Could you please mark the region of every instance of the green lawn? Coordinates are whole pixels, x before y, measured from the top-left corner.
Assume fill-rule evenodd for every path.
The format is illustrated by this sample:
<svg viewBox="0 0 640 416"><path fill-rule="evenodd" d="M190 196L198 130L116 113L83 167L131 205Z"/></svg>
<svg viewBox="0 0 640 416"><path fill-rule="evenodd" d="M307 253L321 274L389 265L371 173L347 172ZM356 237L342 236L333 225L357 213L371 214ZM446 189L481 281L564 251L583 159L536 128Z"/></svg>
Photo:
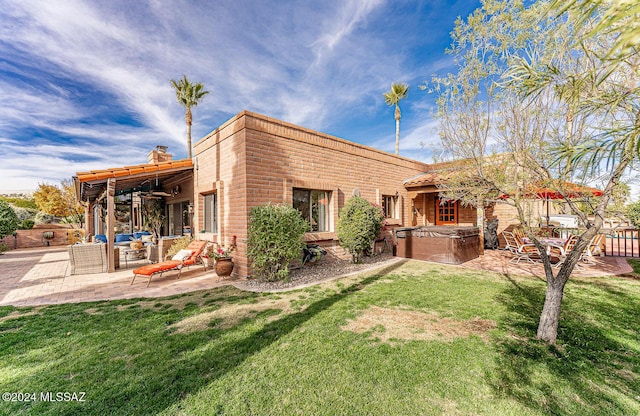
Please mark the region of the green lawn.
<svg viewBox="0 0 640 416"><path fill-rule="evenodd" d="M595 278L571 280L567 287L557 349L536 341L534 335L544 294L544 282L534 278L517 278L460 268L409 262L378 272L292 292L260 295L226 288L154 300L129 300L31 308L0 307L0 392L36 393L37 402L0 402L1 414L65 415L210 414L241 415L461 415L547 415L551 414L612 415L640 414L640 281L631 279ZM86 393L83 401L42 402L39 392Z"/></svg>

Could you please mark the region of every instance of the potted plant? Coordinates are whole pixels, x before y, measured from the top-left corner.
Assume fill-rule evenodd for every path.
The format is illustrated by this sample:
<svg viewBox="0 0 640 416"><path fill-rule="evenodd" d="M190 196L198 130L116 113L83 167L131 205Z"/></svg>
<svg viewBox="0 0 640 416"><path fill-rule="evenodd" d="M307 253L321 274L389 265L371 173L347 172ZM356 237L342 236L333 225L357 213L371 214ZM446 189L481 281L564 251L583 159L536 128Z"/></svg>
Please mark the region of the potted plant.
<svg viewBox="0 0 640 416"><path fill-rule="evenodd" d="M223 277L230 276L234 268L234 264L232 260L231 253L235 250L236 246L236 236L233 236L231 244L227 247L223 246L215 247L212 250L211 255L215 261L215 270L217 275Z"/></svg>
<svg viewBox="0 0 640 416"><path fill-rule="evenodd" d="M141 237L137 238L133 237L130 237L131 242L130 244L130 248L134 250L138 250L142 249L143 245L143 243Z"/></svg>
<svg viewBox="0 0 640 416"><path fill-rule="evenodd" d="M150 229L153 235L153 243L156 244L159 239L160 239L163 225L165 220L164 209L163 204L159 201L154 201L150 203L142 205L144 217L145 217L145 226Z"/></svg>

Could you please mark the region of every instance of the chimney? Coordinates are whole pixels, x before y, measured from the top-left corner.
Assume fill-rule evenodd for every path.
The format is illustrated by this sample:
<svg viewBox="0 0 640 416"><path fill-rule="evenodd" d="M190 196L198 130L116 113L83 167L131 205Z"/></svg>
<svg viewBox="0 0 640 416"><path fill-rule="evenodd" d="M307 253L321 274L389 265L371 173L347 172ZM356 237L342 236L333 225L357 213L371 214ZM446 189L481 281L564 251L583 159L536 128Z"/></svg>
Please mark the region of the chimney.
<svg viewBox="0 0 640 416"><path fill-rule="evenodd" d="M155 149L149 152L147 156L148 162L149 164L153 164L172 161L172 154L167 153L168 146L162 146L158 145Z"/></svg>

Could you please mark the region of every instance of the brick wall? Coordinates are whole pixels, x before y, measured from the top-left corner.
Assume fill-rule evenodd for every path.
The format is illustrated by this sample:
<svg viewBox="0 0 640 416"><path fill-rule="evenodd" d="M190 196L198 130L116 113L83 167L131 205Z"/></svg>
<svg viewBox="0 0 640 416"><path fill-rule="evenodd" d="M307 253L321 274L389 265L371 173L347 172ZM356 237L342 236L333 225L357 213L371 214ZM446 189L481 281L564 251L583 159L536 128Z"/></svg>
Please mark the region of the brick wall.
<svg viewBox="0 0 640 416"><path fill-rule="evenodd" d="M319 241L336 256L345 257L344 251L336 245L335 226L339 211L356 188L361 196L372 202L380 204L382 195L398 195L401 204L399 225L409 225L410 212L407 192L402 181L427 170L425 164L253 113L244 111L195 144L194 153L197 160L194 179L196 192L199 196L196 205L196 225L202 230L202 194L215 191L224 195L218 198L220 225L217 235L205 234L200 237L228 244L233 234L238 236L238 249L234 256L236 267L234 273L245 276L250 274L246 257L246 231L249 212L252 207L270 202L292 205L292 188L320 189L330 191L330 232L308 233L307 241Z"/></svg>
<svg viewBox="0 0 640 416"><path fill-rule="evenodd" d="M78 229L72 229L70 225L44 224L36 225L32 230L16 230L16 237L8 236L0 241L6 244L10 249L21 248L30 248L52 246L58 246L72 244L80 240L84 234L84 230ZM49 240L43 238L43 232L53 232L53 239Z"/></svg>

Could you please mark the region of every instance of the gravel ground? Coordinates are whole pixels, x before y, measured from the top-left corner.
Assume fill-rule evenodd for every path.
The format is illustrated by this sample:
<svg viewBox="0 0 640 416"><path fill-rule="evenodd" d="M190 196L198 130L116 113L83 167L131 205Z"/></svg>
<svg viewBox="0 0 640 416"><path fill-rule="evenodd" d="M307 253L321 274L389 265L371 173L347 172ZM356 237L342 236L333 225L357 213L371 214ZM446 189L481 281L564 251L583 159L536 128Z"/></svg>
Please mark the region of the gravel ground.
<svg viewBox="0 0 640 416"><path fill-rule="evenodd" d="M264 282L254 279L248 279L244 281L238 282L235 286L241 289L259 292L289 290L310 285L311 284L340 277L373 268L395 260L391 254L386 253L378 256L364 258L362 264L354 264L348 261L322 261L318 264L308 265L302 268L291 270L289 282Z"/></svg>

